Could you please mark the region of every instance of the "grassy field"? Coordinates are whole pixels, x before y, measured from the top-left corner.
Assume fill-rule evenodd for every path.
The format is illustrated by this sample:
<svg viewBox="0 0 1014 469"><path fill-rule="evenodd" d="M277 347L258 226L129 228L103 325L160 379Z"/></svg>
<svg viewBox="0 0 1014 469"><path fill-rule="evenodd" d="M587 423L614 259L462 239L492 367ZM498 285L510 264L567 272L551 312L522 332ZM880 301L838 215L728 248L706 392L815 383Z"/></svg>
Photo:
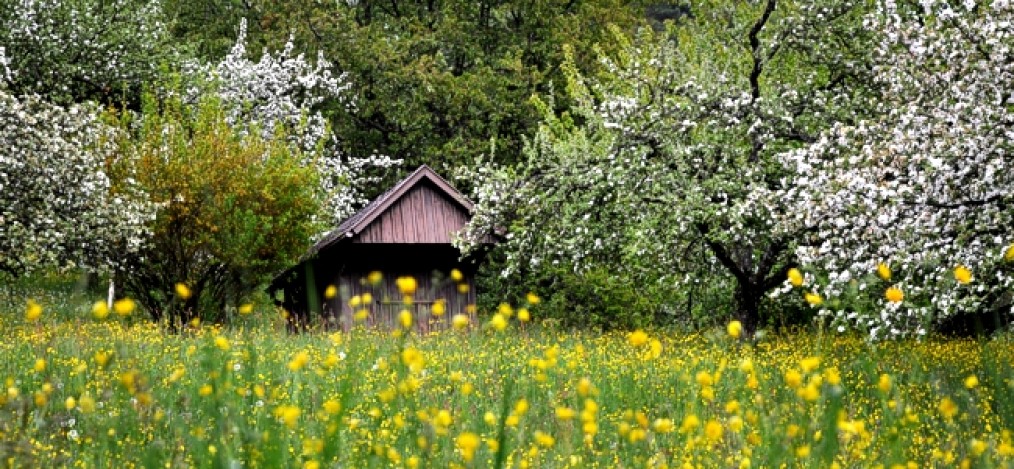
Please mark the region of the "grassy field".
<svg viewBox="0 0 1014 469"><path fill-rule="evenodd" d="M744 341L719 330L696 334L649 332L599 334L523 329L513 313L501 332L488 324L424 336L366 331L288 335L277 320L245 319L224 330L200 325L175 335L130 315L94 319L89 304L40 295L39 308L7 305L0 315L0 377L6 381L0 396L0 461L15 467L65 466L80 467L661 467L1011 467L1014 462L1014 344L1009 336L984 340L935 340L870 344L858 338L808 332Z"/></svg>

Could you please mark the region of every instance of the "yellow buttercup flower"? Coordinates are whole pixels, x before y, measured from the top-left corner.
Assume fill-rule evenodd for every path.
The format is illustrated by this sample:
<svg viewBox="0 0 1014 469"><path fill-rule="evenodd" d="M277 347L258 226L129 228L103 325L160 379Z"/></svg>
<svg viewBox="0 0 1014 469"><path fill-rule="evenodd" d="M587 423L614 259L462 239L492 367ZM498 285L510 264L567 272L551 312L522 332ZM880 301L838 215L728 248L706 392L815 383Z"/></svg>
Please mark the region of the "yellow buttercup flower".
<svg viewBox="0 0 1014 469"><path fill-rule="evenodd" d="M628 334L627 338L628 342L631 346L638 347L643 345L647 343L649 339L648 334L642 330L639 329L635 331Z"/></svg>
<svg viewBox="0 0 1014 469"><path fill-rule="evenodd" d="M820 306L823 302L823 298L818 294L814 292L807 292L804 296L805 301L812 306Z"/></svg>
<svg viewBox="0 0 1014 469"><path fill-rule="evenodd" d="M517 311L517 316L519 321L523 322L527 322L531 319L529 310L526 308L519 308Z"/></svg>
<svg viewBox="0 0 1014 469"><path fill-rule="evenodd" d="M434 302L431 306L430 310L432 315L436 317L439 317L444 315L446 311L446 305L444 300L441 299Z"/></svg>
<svg viewBox="0 0 1014 469"><path fill-rule="evenodd" d="M803 284L804 278L802 274L799 269L795 268L790 268L787 274L787 278L793 286L799 287Z"/></svg>
<svg viewBox="0 0 1014 469"><path fill-rule="evenodd" d="M240 306L239 306L238 310L237 310L240 315L248 315L252 313L253 309L253 304L249 303L247 303Z"/></svg>
<svg viewBox="0 0 1014 469"><path fill-rule="evenodd" d="M456 438L455 443L456 446L461 453L463 458L466 462L470 462L474 457L476 449L478 448L481 442L479 438L475 433L469 432L463 432Z"/></svg>
<svg viewBox="0 0 1014 469"><path fill-rule="evenodd" d="M737 320L732 320L727 326L727 331L730 336L734 338L739 338L742 333L742 326L741 322Z"/></svg>
<svg viewBox="0 0 1014 469"><path fill-rule="evenodd" d="M975 388L979 385L979 381L977 377L974 375L970 375L964 380L964 384L966 388L971 389Z"/></svg>
<svg viewBox="0 0 1014 469"><path fill-rule="evenodd" d="M904 294L901 289L895 286L892 286L885 291L885 298L890 302L895 303L903 301L904 297Z"/></svg>
<svg viewBox="0 0 1014 469"><path fill-rule="evenodd" d="M886 281L890 281L892 276L892 272L889 266L886 263L880 262L877 267L877 274L882 280Z"/></svg>
<svg viewBox="0 0 1014 469"><path fill-rule="evenodd" d="M368 274L367 279L368 283L375 286L379 284L383 280L383 276L382 272L378 271L372 271Z"/></svg>
<svg viewBox="0 0 1014 469"><path fill-rule="evenodd" d="M528 292L530 293L527 293L526 298L527 302L531 305L535 305L539 304L541 300L539 296L532 292Z"/></svg>
<svg viewBox="0 0 1014 469"><path fill-rule="evenodd" d="M972 278L972 272L968 268L963 265L959 265L953 270L954 277L956 281L962 284L967 284L971 282Z"/></svg>
<svg viewBox="0 0 1014 469"><path fill-rule="evenodd" d="M189 299L192 295L190 288L184 283L180 282L175 285L175 289L176 295L180 298L184 300Z"/></svg>
<svg viewBox="0 0 1014 469"><path fill-rule="evenodd" d="M1004 254L1004 260L1007 262L1014 262L1014 244L1011 244L1006 250Z"/></svg>
<svg viewBox="0 0 1014 469"><path fill-rule="evenodd" d="M27 321L32 322L37 321L41 317L43 310L42 306L33 300L28 300L26 309L25 318Z"/></svg>
<svg viewBox="0 0 1014 469"><path fill-rule="evenodd" d="M490 322L491 326L498 331L503 331L507 326L507 322L505 317L498 313L494 314Z"/></svg>
<svg viewBox="0 0 1014 469"><path fill-rule="evenodd" d="M119 316L124 317L129 315L133 312L136 307L136 303L132 299L128 298L124 298L114 302L113 307L114 310Z"/></svg>
<svg viewBox="0 0 1014 469"><path fill-rule="evenodd" d="M335 298L337 295L337 290L336 286L332 285L328 285L325 290L324 295L325 299L330 299L328 300Z"/></svg>
<svg viewBox="0 0 1014 469"><path fill-rule="evenodd" d="M417 289L418 285L414 277L407 276L396 278L396 285L402 295L409 296L414 294Z"/></svg>
<svg viewBox="0 0 1014 469"><path fill-rule="evenodd" d="M463 276L462 272L458 269L454 268L456 269L452 269L450 273L450 277L453 281L458 282L462 281L464 277Z"/></svg>
<svg viewBox="0 0 1014 469"><path fill-rule="evenodd" d="M106 302L101 300L95 302L91 310L93 317L98 320L103 320L108 316L109 310L108 306Z"/></svg>
<svg viewBox="0 0 1014 469"><path fill-rule="evenodd" d="M469 317L464 314L455 314L452 319L452 324L455 329L460 330L465 329L469 324Z"/></svg>
<svg viewBox="0 0 1014 469"><path fill-rule="evenodd" d="M960 409L954 401L948 397L944 397L940 402L938 406L938 409L942 416L947 419L951 419L957 415Z"/></svg>

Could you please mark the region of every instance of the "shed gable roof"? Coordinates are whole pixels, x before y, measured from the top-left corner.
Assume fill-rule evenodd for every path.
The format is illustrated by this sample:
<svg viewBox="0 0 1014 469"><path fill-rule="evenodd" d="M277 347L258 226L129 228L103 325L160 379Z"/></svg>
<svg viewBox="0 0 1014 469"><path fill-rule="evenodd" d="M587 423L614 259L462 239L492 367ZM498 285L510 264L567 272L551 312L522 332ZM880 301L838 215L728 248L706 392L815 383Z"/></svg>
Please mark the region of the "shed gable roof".
<svg viewBox="0 0 1014 469"><path fill-rule="evenodd" d="M429 182L438 192L442 196L457 206L466 213L471 213L473 207L471 202L439 175L426 165L422 165L412 173L372 201L360 210L339 224L337 228L329 233L316 243L311 250L311 254L318 252L345 239L353 238L369 228L371 224L381 217L413 190Z"/></svg>

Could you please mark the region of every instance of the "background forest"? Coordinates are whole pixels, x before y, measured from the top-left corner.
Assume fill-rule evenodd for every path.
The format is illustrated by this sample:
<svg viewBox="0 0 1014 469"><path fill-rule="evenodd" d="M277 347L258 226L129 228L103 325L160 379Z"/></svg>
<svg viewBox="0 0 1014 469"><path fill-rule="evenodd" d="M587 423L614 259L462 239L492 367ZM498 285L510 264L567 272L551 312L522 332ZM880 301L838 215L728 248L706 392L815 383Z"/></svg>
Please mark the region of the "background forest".
<svg viewBox="0 0 1014 469"><path fill-rule="evenodd" d="M608 329L653 325L707 326L737 318L747 330L815 322L880 338L1010 326L1014 277L1014 3L993 1L735 0L675 3L605 0L404 1L0 0L0 268L5 282L33 282L51 273L82 272L114 282L156 320L177 318L187 310L214 321L258 297L270 276L298 260L318 236L421 163L448 176L476 202L476 216L458 242L466 253L493 231L503 238L484 268L481 311L537 290L544 297L540 319L555 324ZM182 303L172 289L179 282L193 290Z"/></svg>

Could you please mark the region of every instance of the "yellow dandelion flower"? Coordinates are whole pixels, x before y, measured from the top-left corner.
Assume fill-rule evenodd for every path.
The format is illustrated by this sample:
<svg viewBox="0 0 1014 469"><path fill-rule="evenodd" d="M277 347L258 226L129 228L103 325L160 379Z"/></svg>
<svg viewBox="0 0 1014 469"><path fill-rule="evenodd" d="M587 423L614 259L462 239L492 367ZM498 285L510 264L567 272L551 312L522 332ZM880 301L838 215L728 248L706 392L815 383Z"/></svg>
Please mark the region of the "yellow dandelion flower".
<svg viewBox="0 0 1014 469"><path fill-rule="evenodd" d="M526 308L519 308L517 311L517 316L519 321L524 322L529 322L531 318L529 310Z"/></svg>
<svg viewBox="0 0 1014 469"><path fill-rule="evenodd" d="M466 294L469 292L470 288L468 284L466 283L461 283L457 285L457 290L459 294Z"/></svg>
<svg viewBox="0 0 1014 469"><path fill-rule="evenodd" d="M369 310L365 309L366 308L361 308L354 313L354 320L357 322L363 322L368 318L369 314Z"/></svg>
<svg viewBox="0 0 1014 469"><path fill-rule="evenodd" d="M972 278L972 273L965 265L959 265L954 268L953 274L956 281L961 284L967 284L971 282Z"/></svg>
<svg viewBox="0 0 1014 469"><path fill-rule="evenodd" d="M248 315L252 313L254 306L252 303L245 303L238 307L237 312L241 315Z"/></svg>
<svg viewBox="0 0 1014 469"><path fill-rule="evenodd" d="M964 381L964 383L965 387L969 389L973 389L979 385L979 381L977 377L974 375L969 375Z"/></svg>
<svg viewBox="0 0 1014 469"><path fill-rule="evenodd" d="M675 428L674 422L670 419L665 419L659 418L654 421L652 425L653 430L658 433L671 433Z"/></svg>
<svg viewBox="0 0 1014 469"><path fill-rule="evenodd" d="M1014 244L1011 244L1006 250L1003 257L1006 262L1014 262Z"/></svg>
<svg viewBox="0 0 1014 469"><path fill-rule="evenodd" d="M724 430L722 426L718 421L714 420L709 420L705 426L705 435L708 440L714 442L721 440Z"/></svg>
<svg viewBox="0 0 1014 469"><path fill-rule="evenodd" d="M214 338L214 342L216 347L223 351L228 351L230 348L230 341L225 337L220 335Z"/></svg>
<svg viewBox="0 0 1014 469"><path fill-rule="evenodd" d="M47 368L47 364L46 360L42 358L38 358L35 362L33 368L35 372L40 373L44 372Z"/></svg>
<svg viewBox="0 0 1014 469"><path fill-rule="evenodd" d="M535 305L539 304L541 300L539 296L538 296L533 292L529 292L526 296L526 301L531 305Z"/></svg>
<svg viewBox="0 0 1014 469"><path fill-rule="evenodd" d="M288 428L292 429L296 427L301 412L299 408L291 405L283 405L276 408L274 412L275 417L282 421Z"/></svg>
<svg viewBox="0 0 1014 469"><path fill-rule="evenodd" d="M880 391L885 394L890 392L892 388L892 380L890 375L886 374L880 374L877 386Z"/></svg>
<svg viewBox="0 0 1014 469"><path fill-rule="evenodd" d="M986 442L982 440L978 439L972 439L969 445L969 448L973 456L977 457L982 455L988 447Z"/></svg>
<svg viewBox="0 0 1014 469"><path fill-rule="evenodd" d="M637 347L641 346L647 343L649 339L648 334L642 330L639 329L635 331L628 334L627 339L628 343L632 346Z"/></svg>
<svg viewBox="0 0 1014 469"><path fill-rule="evenodd" d="M436 317L442 317L446 312L446 305L444 299L437 299L431 306L431 314Z"/></svg>
<svg viewBox="0 0 1014 469"><path fill-rule="evenodd" d="M947 419L951 419L957 415L960 409L954 401L948 397L944 397L940 402L938 406L938 409L942 416Z"/></svg>
<svg viewBox="0 0 1014 469"><path fill-rule="evenodd" d="M116 312L119 316L124 317L130 315L134 311L136 307L136 303L132 299L128 298L124 298L114 302L113 306L114 312Z"/></svg>
<svg viewBox="0 0 1014 469"><path fill-rule="evenodd" d="M809 373L815 370L819 367L820 361L820 357L815 356L811 356L800 361L800 367L804 373Z"/></svg>
<svg viewBox="0 0 1014 469"><path fill-rule="evenodd" d="M695 415L692 414L685 417L681 425L680 430L683 433L688 433L692 431L697 428L700 424L699 418Z"/></svg>
<svg viewBox="0 0 1014 469"><path fill-rule="evenodd" d="M325 299L329 299L328 300L332 299L336 297L338 292L337 287L334 285L328 285L325 289L324 295Z"/></svg>
<svg viewBox="0 0 1014 469"><path fill-rule="evenodd" d="M536 443L540 446L544 448L548 448L552 447L555 443L555 438L551 435L547 433L540 431L535 431L533 436Z"/></svg>
<svg viewBox="0 0 1014 469"><path fill-rule="evenodd" d="M795 448L795 453L796 457L801 459L808 458L811 452L809 445L803 445Z"/></svg>
<svg viewBox="0 0 1014 469"><path fill-rule="evenodd" d="M408 276L404 276L396 279L396 285L399 291L402 295L407 296L413 295L416 291L418 286L416 279L412 277Z"/></svg>
<svg viewBox="0 0 1014 469"><path fill-rule="evenodd" d="M800 372L794 369L791 369L785 373L784 378L787 385L792 389L796 389L802 386L802 376Z"/></svg>
<svg viewBox="0 0 1014 469"><path fill-rule="evenodd" d="M903 301L904 297L903 291L899 287L893 286L888 288L885 292L885 298L890 302L895 303Z"/></svg>
<svg viewBox="0 0 1014 469"><path fill-rule="evenodd" d="M804 296L805 301L812 306L820 306L823 302L823 298L818 294L814 292L807 292Z"/></svg>
<svg viewBox="0 0 1014 469"><path fill-rule="evenodd" d="M878 277L885 281L890 281L892 276L892 272L888 264L882 262L878 264L876 271Z"/></svg>
<svg viewBox="0 0 1014 469"><path fill-rule="evenodd" d="M453 281L458 282L462 281L464 277L462 272L459 269L455 268L450 271L450 277Z"/></svg>
<svg viewBox="0 0 1014 469"><path fill-rule="evenodd" d="M77 403L80 410L84 413L90 413L94 411L96 406L95 400L88 394L82 394L80 398Z"/></svg>
<svg viewBox="0 0 1014 469"><path fill-rule="evenodd" d="M474 457L476 449L478 448L481 442L480 438L475 433L469 432L462 432L455 440L455 445L461 453L463 458L466 462L470 462Z"/></svg>
<svg viewBox="0 0 1014 469"><path fill-rule="evenodd" d="M527 412L529 408L529 404L527 400L522 398L518 400L515 404L514 409L514 413L519 416L523 415Z"/></svg>
<svg viewBox="0 0 1014 469"><path fill-rule="evenodd" d="M739 320L734 320L729 322L727 326L727 333L733 338L739 338L742 333L742 324Z"/></svg>
<svg viewBox="0 0 1014 469"><path fill-rule="evenodd" d="M798 287L802 285L804 281L803 275L799 269L795 268L790 268L787 274L787 277L789 281L793 286Z"/></svg>
<svg viewBox="0 0 1014 469"><path fill-rule="evenodd" d="M555 408L555 414L558 419L565 421L572 420L576 415L576 411L568 407L563 406Z"/></svg>
<svg viewBox="0 0 1014 469"><path fill-rule="evenodd" d="M371 271L367 276L367 280L369 284L375 286L381 283L383 276L382 272L378 271Z"/></svg>
<svg viewBox="0 0 1014 469"><path fill-rule="evenodd" d="M205 397L211 395L213 392L213 386L209 384L205 384L200 387L198 391L198 395Z"/></svg>
<svg viewBox="0 0 1014 469"><path fill-rule="evenodd" d="M402 309L399 314L399 322L404 329L408 329L412 327L414 319L410 311L406 309Z"/></svg>
<svg viewBox="0 0 1014 469"><path fill-rule="evenodd" d="M36 321L41 317L43 310L42 306L33 300L27 300L27 306L25 315L25 319L30 322Z"/></svg>
<svg viewBox="0 0 1014 469"><path fill-rule="evenodd" d="M494 314L490 321L490 326L499 331L503 331L507 326L507 322L505 317L498 313Z"/></svg>
<svg viewBox="0 0 1014 469"><path fill-rule="evenodd" d="M184 283L180 282L175 284L175 292L178 297L184 300L189 299L192 295L190 288Z"/></svg>
<svg viewBox="0 0 1014 469"><path fill-rule="evenodd" d="M452 326L457 330L462 330L468 327L469 323L469 317L464 314L457 314L452 317Z"/></svg>
<svg viewBox="0 0 1014 469"><path fill-rule="evenodd" d="M336 415L341 409L341 405L339 401L334 399L329 399L322 404L323 410L329 415Z"/></svg>
<svg viewBox="0 0 1014 469"><path fill-rule="evenodd" d="M108 306L106 302L101 300L95 302L92 307L91 311L93 316L97 320L103 320L108 316L109 310Z"/></svg>
<svg viewBox="0 0 1014 469"><path fill-rule="evenodd" d="M298 351L289 362L287 366L291 371L298 371L305 367L309 363L310 357L307 351Z"/></svg>

